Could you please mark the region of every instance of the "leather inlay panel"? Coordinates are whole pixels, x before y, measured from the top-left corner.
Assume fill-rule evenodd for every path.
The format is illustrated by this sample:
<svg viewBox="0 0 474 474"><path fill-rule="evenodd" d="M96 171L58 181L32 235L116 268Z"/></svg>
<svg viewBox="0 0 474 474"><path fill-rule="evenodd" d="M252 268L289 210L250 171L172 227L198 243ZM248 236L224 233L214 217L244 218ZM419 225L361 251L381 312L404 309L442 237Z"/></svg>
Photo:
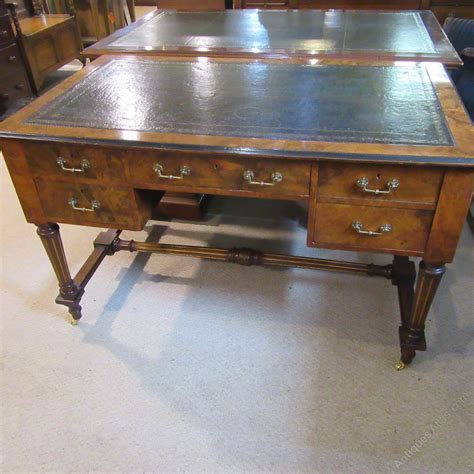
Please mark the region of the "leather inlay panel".
<svg viewBox="0 0 474 474"><path fill-rule="evenodd" d="M404 66L317 66L290 64L212 62L173 62L116 58L90 74L86 78L33 114L26 122L32 124L152 132L276 139L417 145L454 145L429 75L424 68L411 64Z"/></svg>
<svg viewBox="0 0 474 474"><path fill-rule="evenodd" d="M165 12L124 36L111 43L110 48L141 49L146 46L155 49L166 47L256 49L263 50L268 49L333 51L352 52L363 51L405 53L415 53L431 55L436 53L429 35L418 12L407 12L325 11L287 12L261 11L241 11L232 13L220 12Z"/></svg>

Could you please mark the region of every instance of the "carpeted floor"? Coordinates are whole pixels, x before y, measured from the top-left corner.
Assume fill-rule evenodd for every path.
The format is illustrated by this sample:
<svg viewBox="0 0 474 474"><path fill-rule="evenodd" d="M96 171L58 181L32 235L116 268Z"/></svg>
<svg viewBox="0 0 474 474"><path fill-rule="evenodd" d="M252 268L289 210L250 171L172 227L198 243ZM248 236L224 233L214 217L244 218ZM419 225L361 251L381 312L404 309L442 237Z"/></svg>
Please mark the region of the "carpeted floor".
<svg viewBox="0 0 474 474"><path fill-rule="evenodd" d="M298 270L251 268L180 258L121 253L107 258L89 285L83 300L84 318L76 328L68 324L66 309L53 304L58 287L34 227L25 222L4 163L0 159L2 276L1 285L2 374L1 405L3 472L265 472L472 472L473 443L473 263L472 236L466 227L454 264L450 265L431 312L427 328L428 352L419 354L410 368L399 373L393 369L398 357L398 305L395 287L383 279ZM304 210L294 203L214 199L208 219L199 225L158 223L141 233L125 233L135 238L200 244L249 246L299 254L371 261L371 256L313 250L305 248ZM62 226L65 245L72 269L76 271L89 252L97 230ZM375 256L375 262L389 262L388 256Z"/></svg>

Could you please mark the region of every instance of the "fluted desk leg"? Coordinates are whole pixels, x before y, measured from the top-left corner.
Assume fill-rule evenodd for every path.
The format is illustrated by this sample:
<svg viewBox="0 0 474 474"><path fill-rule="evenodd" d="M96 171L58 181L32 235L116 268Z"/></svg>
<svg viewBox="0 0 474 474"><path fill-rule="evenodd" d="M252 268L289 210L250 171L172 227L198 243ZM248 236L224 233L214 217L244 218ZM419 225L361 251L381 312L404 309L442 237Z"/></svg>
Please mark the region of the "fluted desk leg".
<svg viewBox="0 0 474 474"><path fill-rule="evenodd" d="M419 270L410 318L408 322L400 327L401 360L397 366L398 370L404 368L405 364L409 364L415 356L417 350L426 350L426 344L424 331L425 321L442 277L445 272L445 266L442 264L432 264L422 261L420 264Z"/></svg>
<svg viewBox="0 0 474 474"><path fill-rule="evenodd" d="M65 255L58 224L52 223L37 226L37 232L47 253L58 280L60 292L60 297L67 301L67 305L72 318L72 324L75 324L81 317L81 311L80 300L84 291L77 287L72 279Z"/></svg>

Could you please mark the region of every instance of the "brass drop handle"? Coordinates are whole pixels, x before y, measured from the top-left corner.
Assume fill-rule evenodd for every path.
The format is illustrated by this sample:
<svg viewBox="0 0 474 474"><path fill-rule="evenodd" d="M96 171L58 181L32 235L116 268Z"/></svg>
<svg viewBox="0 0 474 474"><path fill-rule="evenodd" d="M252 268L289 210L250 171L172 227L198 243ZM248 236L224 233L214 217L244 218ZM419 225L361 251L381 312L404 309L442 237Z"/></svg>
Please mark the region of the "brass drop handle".
<svg viewBox="0 0 474 474"><path fill-rule="evenodd" d="M71 197L68 201L68 203L74 210L84 212L94 212L100 208L101 206L100 202L97 200L92 200L91 202L91 206L90 208L78 207L77 205L78 201L76 197Z"/></svg>
<svg viewBox="0 0 474 474"><path fill-rule="evenodd" d="M393 227L389 224L383 224L379 227L378 231L371 231L363 230L363 224L359 221L355 221L352 223L352 227L358 234L362 234L370 236L378 236L391 232L392 228Z"/></svg>
<svg viewBox="0 0 474 474"><path fill-rule="evenodd" d="M191 170L188 166L184 165L180 168L180 174L179 176L173 175L167 175L163 174L163 169L162 165L157 163L153 167L154 172L161 178L165 179L174 180L181 180L185 178L183 177L190 175L191 171Z"/></svg>
<svg viewBox="0 0 474 474"><path fill-rule="evenodd" d="M252 185L263 186L274 186L279 183L283 181L283 175L279 172L275 172L271 174L271 182L259 181L254 181L255 176L254 172L250 170L246 170L243 174L243 178L250 184Z"/></svg>
<svg viewBox="0 0 474 474"><path fill-rule="evenodd" d="M397 189L400 185L399 180L394 178L390 180L385 184L387 189L383 190L379 189L371 189L367 186L369 186L369 181L367 177L361 177L356 181L356 185L364 191L364 192L376 194L389 194Z"/></svg>
<svg viewBox="0 0 474 474"><path fill-rule="evenodd" d="M84 158L81 162L80 168L69 167L65 166L67 165L67 161L63 158L62 157L58 157L56 161L58 165L62 170L74 173L83 173L90 169L90 162Z"/></svg>

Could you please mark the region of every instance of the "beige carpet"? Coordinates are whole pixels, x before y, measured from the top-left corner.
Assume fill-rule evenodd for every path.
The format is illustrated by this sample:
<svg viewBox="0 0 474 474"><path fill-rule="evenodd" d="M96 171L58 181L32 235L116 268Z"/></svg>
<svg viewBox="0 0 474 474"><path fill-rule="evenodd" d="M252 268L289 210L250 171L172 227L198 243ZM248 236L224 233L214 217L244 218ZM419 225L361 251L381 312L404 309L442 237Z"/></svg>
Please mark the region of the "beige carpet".
<svg viewBox="0 0 474 474"><path fill-rule="evenodd" d="M76 328L68 324L66 309L53 304L58 287L33 225L25 222L4 164L1 159L2 242L1 323L2 335L2 472L412 472L472 472L473 398L473 264L472 237L466 227L455 262L450 266L430 314L427 335L429 351L418 355L410 369L398 373L393 369L399 353L397 335L399 320L396 289L381 279L309 271L251 268L179 258L121 253L107 259L90 284L83 299L84 319ZM176 222L167 227L148 227L145 232L127 235L138 239L155 238L164 232L164 241L217 245L245 245L307 255L372 260L371 256L305 249L305 230L298 221L305 212L295 204L215 199L208 220L197 226ZM75 272L89 252L97 230L62 226L70 266ZM375 256L376 262L389 262L388 256Z"/></svg>

